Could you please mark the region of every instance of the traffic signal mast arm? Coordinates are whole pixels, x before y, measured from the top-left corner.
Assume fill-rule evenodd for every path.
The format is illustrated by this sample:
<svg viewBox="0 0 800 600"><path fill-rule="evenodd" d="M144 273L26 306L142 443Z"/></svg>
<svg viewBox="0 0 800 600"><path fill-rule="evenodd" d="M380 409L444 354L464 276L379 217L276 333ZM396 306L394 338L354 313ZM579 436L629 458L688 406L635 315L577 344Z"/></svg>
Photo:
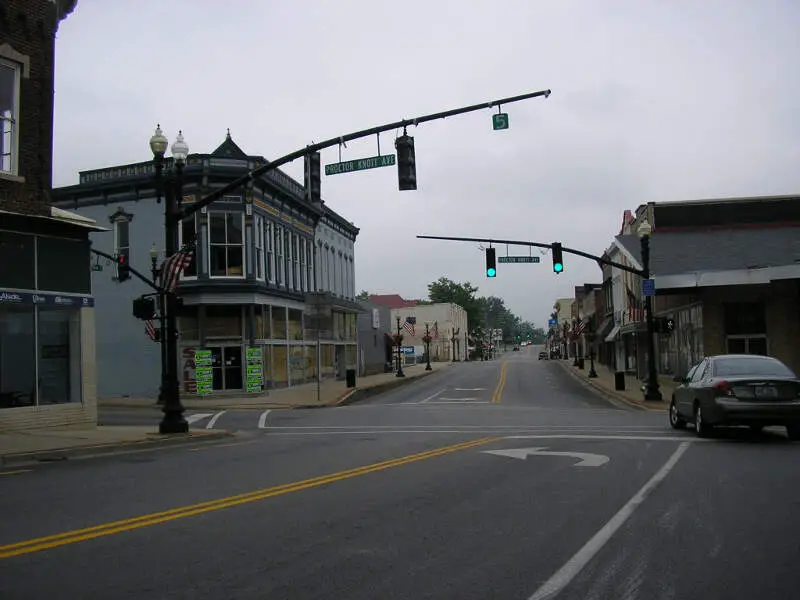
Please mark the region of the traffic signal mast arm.
<svg viewBox="0 0 800 600"><path fill-rule="evenodd" d="M417 235L417 239L424 239L486 243L498 245L515 245L551 249L553 244L549 244L518 240L509 240L485 238ZM608 265L633 274L643 277L650 275L643 270L618 263L589 253L563 246L561 248L562 252L579 256L604 264Z"/></svg>
<svg viewBox="0 0 800 600"><path fill-rule="evenodd" d="M323 149L336 146L352 140L358 139L427 122L512 103L543 96L548 97L552 91L548 89L459 108L426 115L411 119L407 119L347 134L310 145L272 161L253 170L223 187L216 190L194 203L180 208L177 215L177 220L183 220L211 204L225 195L236 190L272 170L300 158L309 153L317 152Z"/></svg>
<svg viewBox="0 0 800 600"><path fill-rule="evenodd" d="M146 284L158 293L162 293L162 289L151 280L129 265L127 265L129 271ZM90 247L90 251L94 254L107 259L118 265L122 263L119 258L114 256Z"/></svg>

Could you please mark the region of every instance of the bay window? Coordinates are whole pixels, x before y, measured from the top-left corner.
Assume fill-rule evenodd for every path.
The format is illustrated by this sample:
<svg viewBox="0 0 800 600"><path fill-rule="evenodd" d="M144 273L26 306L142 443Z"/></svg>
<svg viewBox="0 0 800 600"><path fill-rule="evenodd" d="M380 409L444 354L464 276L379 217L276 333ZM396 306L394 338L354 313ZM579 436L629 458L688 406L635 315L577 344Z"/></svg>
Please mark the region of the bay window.
<svg viewBox="0 0 800 600"><path fill-rule="evenodd" d="M313 240L308 240L306 243L307 250L306 259L307 257L306 266L306 287L307 291L315 291L316 287L313 277L314 251L314 244Z"/></svg>
<svg viewBox="0 0 800 600"><path fill-rule="evenodd" d="M274 226L272 222L268 221L266 223L264 232L266 245L266 260L265 258L266 275L267 281L271 284L275 282L274 247L275 249L273 231Z"/></svg>
<svg viewBox="0 0 800 600"><path fill-rule="evenodd" d="M209 241L210 275L214 277L242 277L244 273L244 241L243 237L244 221L244 214L240 212L226 211L209 212Z"/></svg>
<svg viewBox="0 0 800 600"><path fill-rule="evenodd" d="M297 233L292 233L292 253L293 255L292 260L293 288L296 292L302 289L300 278L300 247L299 245L300 237Z"/></svg>
<svg viewBox="0 0 800 600"><path fill-rule="evenodd" d="M283 239L283 227L275 223L274 228L274 241L276 256L276 284L280 286L284 284L285 280L285 265Z"/></svg>
<svg viewBox="0 0 800 600"><path fill-rule="evenodd" d="M284 234L283 238L285 262L284 267L286 270L286 289L290 291L293 287L292 271L291 268L292 261L291 250L291 233L288 229L284 229Z"/></svg>

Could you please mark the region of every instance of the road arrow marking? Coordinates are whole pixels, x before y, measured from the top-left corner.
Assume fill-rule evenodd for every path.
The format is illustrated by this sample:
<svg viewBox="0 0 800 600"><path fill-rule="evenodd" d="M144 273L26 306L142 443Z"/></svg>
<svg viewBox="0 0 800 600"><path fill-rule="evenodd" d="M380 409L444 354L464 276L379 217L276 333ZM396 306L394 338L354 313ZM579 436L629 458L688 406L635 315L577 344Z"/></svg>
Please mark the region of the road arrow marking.
<svg viewBox="0 0 800 600"><path fill-rule="evenodd" d="M571 457L581 460L573 466L588 467L599 467L609 462L609 457L604 455L591 453L573 452L546 451L546 447L535 447L531 448L525 448L482 451L485 453L525 460L529 455Z"/></svg>
<svg viewBox="0 0 800 600"><path fill-rule="evenodd" d="M189 415L185 417L186 421L190 424L194 423L203 419L209 417L213 416L213 413L199 413L195 414Z"/></svg>

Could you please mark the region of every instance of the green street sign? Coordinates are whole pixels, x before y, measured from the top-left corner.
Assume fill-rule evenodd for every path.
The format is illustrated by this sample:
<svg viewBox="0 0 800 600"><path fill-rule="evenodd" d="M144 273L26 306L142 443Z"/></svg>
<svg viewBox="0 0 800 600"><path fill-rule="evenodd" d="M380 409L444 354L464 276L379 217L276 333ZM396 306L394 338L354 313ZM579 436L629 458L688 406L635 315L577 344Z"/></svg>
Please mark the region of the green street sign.
<svg viewBox="0 0 800 600"><path fill-rule="evenodd" d="M493 130L504 130L509 128L509 121L507 113L500 113L492 115Z"/></svg>
<svg viewBox="0 0 800 600"><path fill-rule="evenodd" d="M99 272L103 271L103 266L99 264L95 264L93 265L92 266L92 271Z"/></svg>
<svg viewBox="0 0 800 600"><path fill-rule="evenodd" d="M540 263L540 258L536 256L502 256L498 258L498 263Z"/></svg>
<svg viewBox="0 0 800 600"><path fill-rule="evenodd" d="M381 167L392 166L396 164L395 154L390 154L353 160L325 165L325 174L329 175L345 173Z"/></svg>

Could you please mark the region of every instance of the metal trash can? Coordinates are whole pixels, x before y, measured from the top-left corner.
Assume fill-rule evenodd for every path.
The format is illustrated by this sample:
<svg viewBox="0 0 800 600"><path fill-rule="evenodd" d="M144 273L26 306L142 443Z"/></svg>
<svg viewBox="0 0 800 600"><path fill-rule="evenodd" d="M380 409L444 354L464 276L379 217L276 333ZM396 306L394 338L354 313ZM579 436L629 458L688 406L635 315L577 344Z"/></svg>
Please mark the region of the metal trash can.
<svg viewBox="0 0 800 600"><path fill-rule="evenodd" d="M615 371L615 390L621 391L625 390L625 373L622 371Z"/></svg>
<svg viewBox="0 0 800 600"><path fill-rule="evenodd" d="M354 388L356 385L356 373L355 369L346 369L346 384L347 388Z"/></svg>

